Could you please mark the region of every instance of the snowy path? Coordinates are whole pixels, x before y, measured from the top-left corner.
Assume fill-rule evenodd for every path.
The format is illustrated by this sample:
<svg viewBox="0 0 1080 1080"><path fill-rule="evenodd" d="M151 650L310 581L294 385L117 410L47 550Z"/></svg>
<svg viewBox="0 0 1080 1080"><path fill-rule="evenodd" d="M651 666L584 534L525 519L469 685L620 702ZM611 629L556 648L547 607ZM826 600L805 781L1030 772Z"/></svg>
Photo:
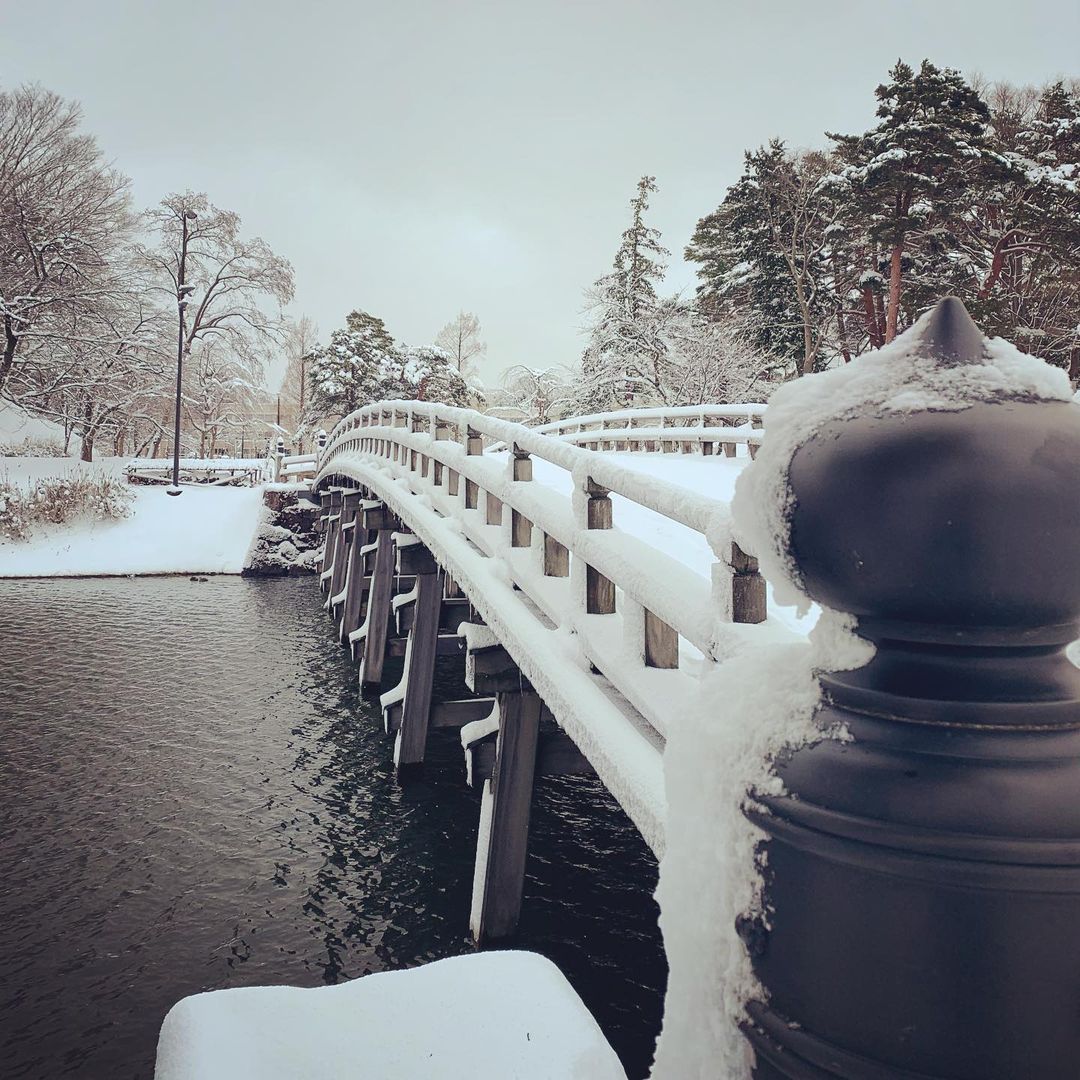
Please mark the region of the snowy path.
<svg viewBox="0 0 1080 1080"><path fill-rule="evenodd" d="M83 521L39 530L25 542L0 541L0 577L109 576L203 573L239 574L263 514L262 489L186 487L181 497L168 497L163 487L133 487L134 501L131 517L116 521ZM81 471L122 475L122 467L130 459L108 459L88 465L71 458L12 458L0 462L0 478L20 484Z"/></svg>

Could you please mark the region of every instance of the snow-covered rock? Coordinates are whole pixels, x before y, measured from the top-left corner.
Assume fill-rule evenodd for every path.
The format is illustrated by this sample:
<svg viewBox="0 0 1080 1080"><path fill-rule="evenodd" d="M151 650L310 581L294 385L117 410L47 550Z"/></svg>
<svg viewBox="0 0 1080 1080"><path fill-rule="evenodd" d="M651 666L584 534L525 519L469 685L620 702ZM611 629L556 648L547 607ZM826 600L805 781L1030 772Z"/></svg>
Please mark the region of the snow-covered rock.
<svg viewBox="0 0 1080 1080"><path fill-rule="evenodd" d="M280 576L312 572L316 569L321 550L322 537L314 530L321 509L301 496L307 488L288 485L272 485L264 489L265 517L257 530L242 571L245 576Z"/></svg>
<svg viewBox="0 0 1080 1080"><path fill-rule="evenodd" d="M454 1080L625 1080L624 1070L591 1015L559 970L545 958L525 952L502 951L451 958L409 970L374 974L338 985L304 989L278 986L228 989L190 996L173 1007L162 1025L157 1051L156 1080Z"/></svg>

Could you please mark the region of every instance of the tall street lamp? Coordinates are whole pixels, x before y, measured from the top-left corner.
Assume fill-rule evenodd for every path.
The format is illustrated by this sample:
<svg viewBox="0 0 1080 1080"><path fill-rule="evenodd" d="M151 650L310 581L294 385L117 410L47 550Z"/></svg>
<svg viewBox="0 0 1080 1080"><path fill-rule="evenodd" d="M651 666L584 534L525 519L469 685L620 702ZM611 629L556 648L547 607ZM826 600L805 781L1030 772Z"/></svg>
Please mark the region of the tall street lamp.
<svg viewBox="0 0 1080 1080"><path fill-rule="evenodd" d="M177 371L174 428L172 484L166 489L169 495L178 496L182 490L179 485L179 469L183 356L185 345L185 311L195 287L185 283L186 263L189 236L188 222L197 219L196 213L189 209L181 215L182 233L177 282L178 324Z"/></svg>

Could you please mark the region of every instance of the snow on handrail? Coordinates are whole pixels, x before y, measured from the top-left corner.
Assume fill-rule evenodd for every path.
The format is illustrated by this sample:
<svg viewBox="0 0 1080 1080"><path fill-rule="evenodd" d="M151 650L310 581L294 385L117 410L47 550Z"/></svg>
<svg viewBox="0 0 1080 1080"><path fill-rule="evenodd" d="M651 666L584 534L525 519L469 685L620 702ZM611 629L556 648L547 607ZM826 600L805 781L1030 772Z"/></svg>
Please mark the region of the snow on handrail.
<svg viewBox="0 0 1080 1080"><path fill-rule="evenodd" d="M685 420L698 419L700 426L705 426L705 421L717 419L725 420L740 419L750 422L763 416L768 406L762 403L737 403L733 404L706 404L690 406L670 406L630 408L567 418L538 426L532 430L548 434L564 433L571 430L580 431L593 425L618 425L622 427L633 427L637 421L660 420L660 426L666 426L666 420Z"/></svg>
<svg viewBox="0 0 1080 1080"><path fill-rule="evenodd" d="M422 402L392 401L359 409L339 423L320 459L315 488L336 460L348 454L374 454L376 442L384 459L392 446L436 461L495 498L615 583L619 588L710 657L717 654L717 616L732 609L732 573L754 573L757 566L732 544L728 503L646 474L617 461L520 425L461 408ZM606 497L609 491L703 535L718 560L713 573L713 596L701 588L701 577L666 552L618 529L600 533L587 527L585 516L588 498ZM570 474L574 494L570 499L540 485L522 484L509 478L505 459L467 446L470 440L478 444L482 435L505 442L518 456L530 455L550 463Z"/></svg>
<svg viewBox="0 0 1080 1080"><path fill-rule="evenodd" d="M339 422L319 460L314 490L339 482L359 484L408 524L468 595L608 786L655 847L662 811L651 795L647 811L636 802L642 790L663 790L649 740L664 739L669 726L693 698L700 663L726 656L751 641L789 639L789 633L764 617L764 587L755 563L731 541L728 503L633 469L620 461L526 427L465 409L431 403L396 401L367 406ZM704 536L715 557L708 579L663 545L623 530L612 516L612 493ZM532 478L531 458L550 463L571 478L572 495ZM612 688L597 698L577 676L592 666ZM616 759L630 745L640 768L637 780L627 780ZM507 453L484 452L484 439L505 442Z"/></svg>

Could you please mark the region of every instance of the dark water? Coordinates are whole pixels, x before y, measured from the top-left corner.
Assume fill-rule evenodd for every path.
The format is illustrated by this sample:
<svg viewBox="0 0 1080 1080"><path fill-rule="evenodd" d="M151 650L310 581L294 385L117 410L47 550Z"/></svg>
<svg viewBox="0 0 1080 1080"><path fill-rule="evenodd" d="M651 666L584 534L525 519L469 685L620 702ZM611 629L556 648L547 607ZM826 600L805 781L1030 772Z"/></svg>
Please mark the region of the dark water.
<svg viewBox="0 0 1080 1080"><path fill-rule="evenodd" d="M403 789L395 781L376 709L358 696L353 667L331 636L313 580L159 579L0 582L0 1075L6 1078L150 1078L160 1020L178 998L201 990L270 983L313 986L471 951L466 927L479 800L466 786L456 734L436 732L424 780ZM631 1077L646 1075L659 1025L665 968L652 900L656 864L626 818L595 780L547 781L535 798L529 877L518 946L547 954L567 974L623 1058Z"/></svg>

